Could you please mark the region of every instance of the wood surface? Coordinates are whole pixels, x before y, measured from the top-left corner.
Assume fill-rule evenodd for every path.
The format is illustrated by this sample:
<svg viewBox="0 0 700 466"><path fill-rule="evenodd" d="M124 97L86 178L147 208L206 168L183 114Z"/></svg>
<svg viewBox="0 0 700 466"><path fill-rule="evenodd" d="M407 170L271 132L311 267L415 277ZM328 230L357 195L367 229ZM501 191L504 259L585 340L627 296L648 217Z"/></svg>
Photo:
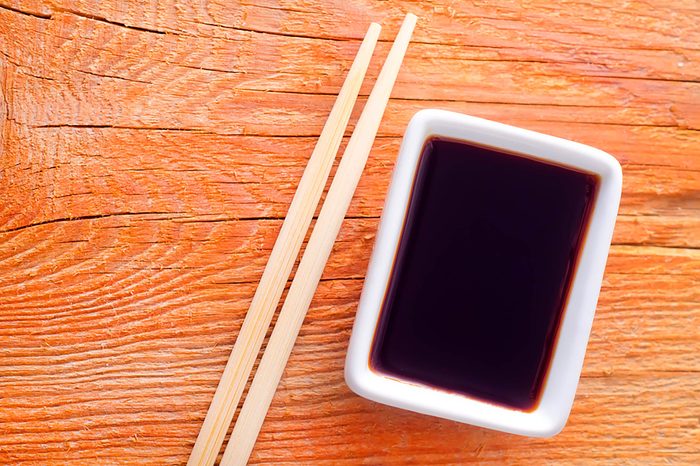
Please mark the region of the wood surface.
<svg viewBox="0 0 700 466"><path fill-rule="evenodd" d="M700 464L700 4L695 0L613 2L598 0L496 2L386 1L166 1L0 0L0 464L184 464L189 454L301 174L368 23L378 21L385 27L361 95L366 96L405 12L417 13L420 19L362 179L254 451L251 464L679 464ZM624 183L620 212L578 394L566 429L553 439L532 439L499 433L386 407L354 396L344 384L342 372L346 347L400 137L411 114L422 108L450 109L576 140L613 153L623 165Z"/></svg>

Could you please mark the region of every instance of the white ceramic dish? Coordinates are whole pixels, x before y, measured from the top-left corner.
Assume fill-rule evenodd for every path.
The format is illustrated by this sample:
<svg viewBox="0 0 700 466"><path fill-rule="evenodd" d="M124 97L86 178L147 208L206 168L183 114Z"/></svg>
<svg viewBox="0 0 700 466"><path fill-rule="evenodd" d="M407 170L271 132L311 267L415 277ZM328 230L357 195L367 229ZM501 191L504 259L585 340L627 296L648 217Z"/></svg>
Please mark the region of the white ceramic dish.
<svg viewBox="0 0 700 466"><path fill-rule="evenodd" d="M573 403L596 306L621 194L622 173L619 163L609 154L582 144L482 119L440 110L422 110L413 117L405 133L387 198L373 253L369 265L346 359L345 378L350 388L360 396L392 406L488 428L524 435L542 437L555 435L564 427ZM539 403L533 411L521 411L389 376L373 370L369 363L371 348L409 202L415 173L424 143L430 136L442 136L501 149L597 175L599 179L599 190L593 205L588 231L584 240L561 322L557 339Z"/></svg>

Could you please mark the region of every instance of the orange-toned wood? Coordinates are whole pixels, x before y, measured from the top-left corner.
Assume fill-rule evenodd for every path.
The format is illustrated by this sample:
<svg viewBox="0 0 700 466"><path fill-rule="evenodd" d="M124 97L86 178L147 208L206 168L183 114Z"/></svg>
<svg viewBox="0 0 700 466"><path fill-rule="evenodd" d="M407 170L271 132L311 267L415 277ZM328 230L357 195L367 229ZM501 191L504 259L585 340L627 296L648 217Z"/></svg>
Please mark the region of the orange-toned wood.
<svg viewBox="0 0 700 466"><path fill-rule="evenodd" d="M181 464L186 461L304 165L370 20L385 25L363 94L367 94L406 10L421 17L365 172L252 457L253 464L463 464L475 462L538 464L697 464L700 460L700 63L700 10L697 1L607 2L600 1L456 2L273 0L180 2L164 1L0 0L0 464ZM343 358L385 193L403 129L413 112L428 107L451 109L573 139L612 152L622 163L625 176L621 209L579 390L567 428L555 439L537 440L497 433L381 406L353 395L342 381Z"/></svg>

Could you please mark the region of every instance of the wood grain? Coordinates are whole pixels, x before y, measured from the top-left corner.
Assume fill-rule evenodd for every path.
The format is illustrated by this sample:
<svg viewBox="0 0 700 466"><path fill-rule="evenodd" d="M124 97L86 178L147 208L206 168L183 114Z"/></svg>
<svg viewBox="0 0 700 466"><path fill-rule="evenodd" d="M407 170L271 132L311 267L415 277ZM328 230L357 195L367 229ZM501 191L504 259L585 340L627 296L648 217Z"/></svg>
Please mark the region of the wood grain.
<svg viewBox="0 0 700 466"><path fill-rule="evenodd" d="M700 6L696 1L607 3L597 0L503 2L305 1L187 2L160 1L0 0L0 455L1 464L183 464L189 454L299 178L369 21L385 25L376 56L384 57L406 10L421 17L363 176L251 460L255 464L554 464L697 464L700 460L700 57ZM572 139L609 151L621 161L625 178L621 208L578 395L567 428L555 438L535 441L387 408L352 395L341 380L344 354L391 171L404 127L414 111L429 107L451 109ZM380 68L376 59L361 93L365 98Z"/></svg>

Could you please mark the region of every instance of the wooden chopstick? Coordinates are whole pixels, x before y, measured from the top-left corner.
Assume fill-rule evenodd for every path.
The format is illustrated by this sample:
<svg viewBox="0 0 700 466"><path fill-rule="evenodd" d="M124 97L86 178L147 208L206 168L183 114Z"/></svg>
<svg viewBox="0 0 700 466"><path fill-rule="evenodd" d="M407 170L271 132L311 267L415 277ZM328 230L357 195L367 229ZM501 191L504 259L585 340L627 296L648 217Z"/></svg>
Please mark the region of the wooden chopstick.
<svg viewBox="0 0 700 466"><path fill-rule="evenodd" d="M365 165L416 22L416 15L408 14L405 19L350 139L333 180L283 306L224 453L221 466L245 465L248 460L309 306Z"/></svg>
<svg viewBox="0 0 700 466"><path fill-rule="evenodd" d="M272 318L319 201L343 136L381 30L380 24L372 23L367 32L335 102L303 174L248 311L188 461L188 466L210 466L214 464Z"/></svg>

